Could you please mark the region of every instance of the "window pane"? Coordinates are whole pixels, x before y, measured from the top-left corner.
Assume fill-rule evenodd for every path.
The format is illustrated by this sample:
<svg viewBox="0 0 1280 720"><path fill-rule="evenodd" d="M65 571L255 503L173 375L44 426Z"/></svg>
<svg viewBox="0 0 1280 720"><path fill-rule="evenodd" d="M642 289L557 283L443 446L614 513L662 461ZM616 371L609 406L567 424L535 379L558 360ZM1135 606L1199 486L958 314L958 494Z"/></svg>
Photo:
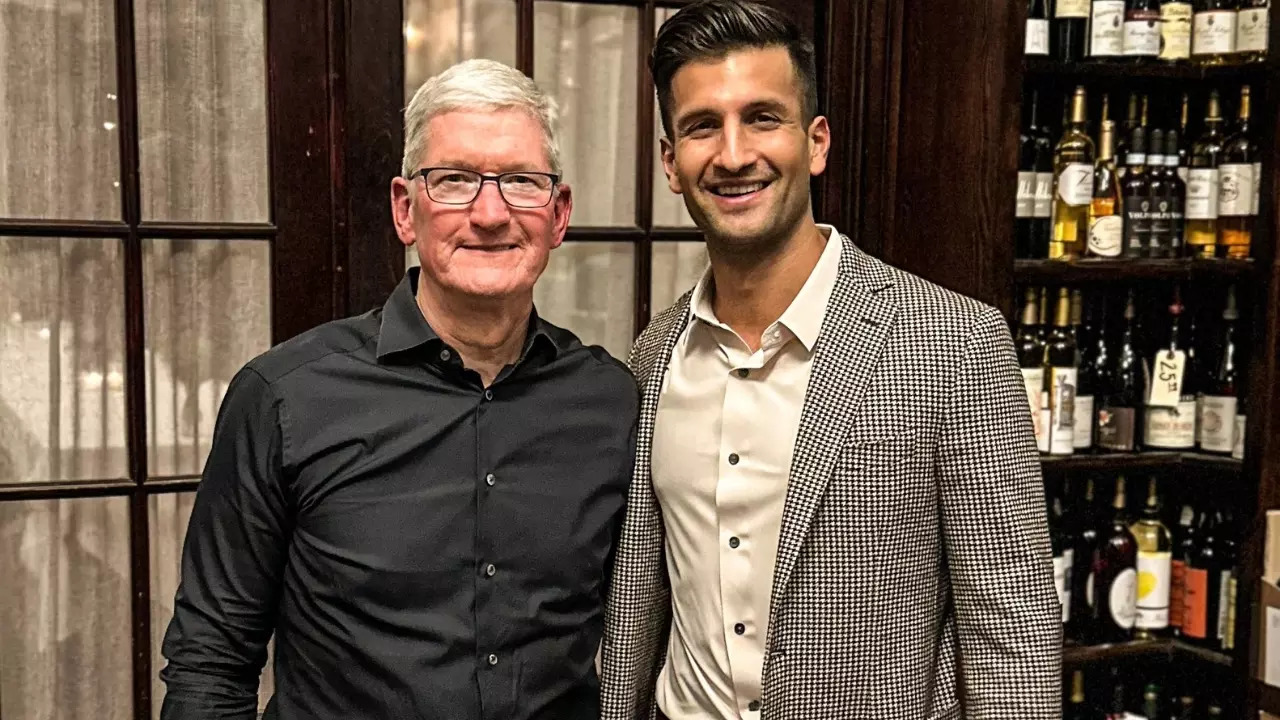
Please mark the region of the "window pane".
<svg viewBox="0 0 1280 720"><path fill-rule="evenodd" d="M574 208L570 223L581 226L634 226L635 218L636 165L635 161L639 10L635 8L558 2L535 3L535 77L541 88L554 96L560 106L561 154L564 177L574 190Z"/></svg>
<svg viewBox="0 0 1280 720"><path fill-rule="evenodd" d="M132 717L129 527L128 499L121 498L0 503L0 572L6 589L0 596L0 695L4 717L25 720L127 720Z"/></svg>
<svg viewBox="0 0 1280 720"><path fill-rule="evenodd" d="M142 206L142 217L147 220L227 222L264 222L270 219L268 190L265 37L263 0L220 0L216 2L170 2L166 0L135 0Z"/></svg>
<svg viewBox="0 0 1280 720"><path fill-rule="evenodd" d="M125 435L123 269L120 241L111 239L64 239L0 237L0 376L0 483L128 478L128 461Z"/></svg>
<svg viewBox="0 0 1280 720"><path fill-rule="evenodd" d="M121 218L117 92L113 2L109 0L0 0L0 159L0 217L117 220Z"/></svg>
<svg viewBox="0 0 1280 720"><path fill-rule="evenodd" d="M516 0L404 0L405 86L405 101L409 100L423 82L458 62L473 58L493 59L514 67L516 63Z"/></svg>
<svg viewBox="0 0 1280 720"><path fill-rule="evenodd" d="M535 301L540 316L575 333L586 344L602 345L618 359L625 361L634 336L634 245L623 242L570 242L553 251L548 268L535 287Z"/></svg>
<svg viewBox="0 0 1280 720"><path fill-rule="evenodd" d="M174 601L180 578L181 555L196 493L166 493L151 496L149 500L151 591L152 664L153 670L152 717L158 719L167 687L159 678L158 673L167 663L161 652L163 638L174 613ZM259 697L259 712L263 712L274 687L270 656L262 676Z"/></svg>
<svg viewBox="0 0 1280 720"><path fill-rule="evenodd" d="M208 452L217 412L229 381L246 362L270 347L270 263L268 242L248 240L144 240L144 308L147 333L146 352L148 443L148 466L151 477L200 474Z"/></svg>
<svg viewBox="0 0 1280 720"><path fill-rule="evenodd" d="M654 135L653 146L655 154L653 165L653 195L652 210L654 227L691 227L695 225L684 203L683 196L671 192L663 167L660 138L664 136L661 117L661 110L655 97ZM656 8L655 27L655 34L666 20L678 11L673 8ZM652 306L655 311L662 307L655 296ZM655 271L655 281L658 276Z"/></svg>
<svg viewBox="0 0 1280 720"><path fill-rule="evenodd" d="M653 243L652 248L651 307L654 316L674 304L679 297L694 287L705 271L709 262L704 242L681 241Z"/></svg>

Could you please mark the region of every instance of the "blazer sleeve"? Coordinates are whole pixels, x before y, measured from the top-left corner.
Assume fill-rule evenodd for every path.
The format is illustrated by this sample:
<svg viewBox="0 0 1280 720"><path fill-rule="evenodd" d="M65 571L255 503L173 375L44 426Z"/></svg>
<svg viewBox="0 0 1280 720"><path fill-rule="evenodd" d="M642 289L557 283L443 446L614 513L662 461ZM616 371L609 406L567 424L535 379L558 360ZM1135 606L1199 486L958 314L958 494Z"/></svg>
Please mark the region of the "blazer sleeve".
<svg viewBox="0 0 1280 720"><path fill-rule="evenodd" d="M959 641L959 690L964 719L1016 718L1060 719L1061 611L1054 584L1043 483L1025 391L1008 328L995 308L985 307L973 323L955 368L937 455L945 555L952 590Z"/></svg>

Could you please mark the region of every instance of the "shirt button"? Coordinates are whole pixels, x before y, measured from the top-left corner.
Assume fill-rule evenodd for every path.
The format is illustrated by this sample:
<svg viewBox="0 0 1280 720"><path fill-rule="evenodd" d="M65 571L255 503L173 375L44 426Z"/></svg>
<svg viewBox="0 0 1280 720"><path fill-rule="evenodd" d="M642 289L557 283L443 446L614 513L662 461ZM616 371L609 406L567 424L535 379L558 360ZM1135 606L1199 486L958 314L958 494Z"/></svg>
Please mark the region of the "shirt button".
<svg viewBox="0 0 1280 720"><path fill-rule="evenodd" d="M490 390L485 390L483 397L487 401L493 401L493 392Z"/></svg>
<svg viewBox="0 0 1280 720"><path fill-rule="evenodd" d="M494 474L490 473L485 476L485 481L487 485L492 486L496 483L496 478Z"/></svg>
<svg viewBox="0 0 1280 720"><path fill-rule="evenodd" d="M451 354L449 350L446 349L441 351L439 356L442 361L448 362L451 358Z"/></svg>
<svg viewBox="0 0 1280 720"><path fill-rule="evenodd" d="M761 704L758 700L754 700L749 703L748 708L749 711L755 712L760 710Z"/></svg>
<svg viewBox="0 0 1280 720"><path fill-rule="evenodd" d="M737 623L734 627L735 634L739 635L743 635L745 632L745 625L742 623Z"/></svg>
<svg viewBox="0 0 1280 720"><path fill-rule="evenodd" d="M730 465L737 465L739 461L739 456L735 453L731 453L728 457L728 461Z"/></svg>
<svg viewBox="0 0 1280 720"><path fill-rule="evenodd" d="M747 378L749 375L749 369L744 368L736 371L739 378Z"/></svg>
<svg viewBox="0 0 1280 720"><path fill-rule="evenodd" d="M489 577L493 577L496 573L496 567L492 564L488 564L485 569L485 574Z"/></svg>
<svg viewBox="0 0 1280 720"><path fill-rule="evenodd" d="M498 663L498 658L496 654L489 654L487 659L489 666L496 666Z"/></svg>
<svg viewBox="0 0 1280 720"><path fill-rule="evenodd" d="M729 546L735 549L739 547L740 543L740 539L736 536L729 539Z"/></svg>

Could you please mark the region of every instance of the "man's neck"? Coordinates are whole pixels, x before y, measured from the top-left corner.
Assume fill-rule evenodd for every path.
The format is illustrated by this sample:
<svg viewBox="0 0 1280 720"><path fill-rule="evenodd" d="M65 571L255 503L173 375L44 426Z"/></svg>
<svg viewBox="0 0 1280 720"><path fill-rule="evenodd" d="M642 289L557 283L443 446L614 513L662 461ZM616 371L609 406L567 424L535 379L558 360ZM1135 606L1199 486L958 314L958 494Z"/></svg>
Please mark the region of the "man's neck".
<svg viewBox="0 0 1280 720"><path fill-rule="evenodd" d="M776 245L773 251L760 254L718 252L709 244L713 279L712 307L717 318L735 331L753 351L759 348L763 332L783 314L798 294L820 259L827 240L817 226L810 220L803 223L789 239Z"/></svg>
<svg viewBox="0 0 1280 720"><path fill-rule="evenodd" d="M417 303L425 319L440 338L459 353L465 367L478 373L486 387L492 383L502 369L518 360L526 339L530 314L532 310L532 298L480 299L454 296L420 280L417 295Z"/></svg>

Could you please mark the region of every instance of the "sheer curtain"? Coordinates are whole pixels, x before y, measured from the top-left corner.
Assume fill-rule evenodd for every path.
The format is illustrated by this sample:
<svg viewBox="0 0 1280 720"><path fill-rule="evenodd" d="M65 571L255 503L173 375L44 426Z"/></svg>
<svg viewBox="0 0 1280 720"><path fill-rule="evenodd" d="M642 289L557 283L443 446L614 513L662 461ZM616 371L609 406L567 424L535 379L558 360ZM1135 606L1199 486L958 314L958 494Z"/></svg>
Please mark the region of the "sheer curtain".
<svg viewBox="0 0 1280 720"><path fill-rule="evenodd" d="M636 128L636 84L641 61L638 48L639 9L628 7L566 2L535 3L534 42L534 79L556 99L561 109L563 173L574 192L573 226L628 227L635 224L635 187L637 172L651 172L635 165L636 132L658 132L656 121L653 128ZM634 245L622 242L574 241L554 250L547 270L535 290L535 301L541 315L576 332L585 342L602 345L617 357L625 358L634 335ZM406 100L427 78L466 58L485 57L515 65L516 7L512 0L405 0ZM696 280L706 262L701 243L655 243L652 280L653 309L664 308ZM681 199L668 191L659 160L655 160L654 224L658 226L693 226ZM660 9L657 20L660 24L671 11ZM406 261L417 264L411 249Z"/></svg>
<svg viewBox="0 0 1280 720"><path fill-rule="evenodd" d="M123 257L119 239L0 238L0 409L0 484L126 478ZM0 503L0 574L8 580L0 601L0 719L58 720L131 717L129 511L124 498ZM266 221L268 215L263 0L224 0L215 4L135 0L143 219L222 222ZM0 218L121 220L113 1L109 0L0 0ZM151 477L199 475L219 403L232 372L269 344L269 246L264 241L146 240L143 251L148 466ZM170 617L191 496L160 494L150 499L153 656L159 671L158 642ZM154 683L157 711L164 685Z"/></svg>

